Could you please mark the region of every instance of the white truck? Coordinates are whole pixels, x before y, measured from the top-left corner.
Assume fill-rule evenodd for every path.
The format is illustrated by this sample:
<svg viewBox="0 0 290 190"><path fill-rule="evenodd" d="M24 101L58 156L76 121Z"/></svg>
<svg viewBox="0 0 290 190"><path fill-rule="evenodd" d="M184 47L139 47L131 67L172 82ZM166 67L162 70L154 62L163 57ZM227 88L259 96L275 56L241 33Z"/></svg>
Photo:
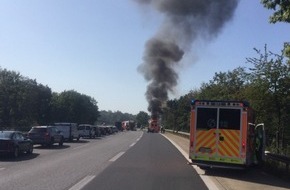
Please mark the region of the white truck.
<svg viewBox="0 0 290 190"><path fill-rule="evenodd" d="M80 135L78 130L78 126L77 123L67 123L63 122L61 123L54 123L54 125L58 130L62 132L63 135L65 140L68 141L73 141L75 139L78 141L80 139Z"/></svg>
<svg viewBox="0 0 290 190"><path fill-rule="evenodd" d="M96 136L95 130L93 129L93 125L89 124L79 124L78 129L80 136L80 137L85 138L95 138Z"/></svg>

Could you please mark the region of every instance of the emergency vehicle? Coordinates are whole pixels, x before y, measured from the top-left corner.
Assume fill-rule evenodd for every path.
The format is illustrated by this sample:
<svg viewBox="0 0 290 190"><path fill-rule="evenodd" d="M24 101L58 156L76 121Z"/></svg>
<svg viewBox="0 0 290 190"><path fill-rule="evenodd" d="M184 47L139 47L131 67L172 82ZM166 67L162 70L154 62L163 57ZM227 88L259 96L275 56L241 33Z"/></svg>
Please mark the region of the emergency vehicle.
<svg viewBox="0 0 290 190"><path fill-rule="evenodd" d="M149 121L148 132L157 133L159 133L160 129L160 127L157 119L150 119Z"/></svg>
<svg viewBox="0 0 290 190"><path fill-rule="evenodd" d="M190 125L190 140L189 157L192 161L192 163L204 168L210 167L233 168L244 168L252 165L261 163L263 161L265 148L265 139L264 124L255 125L253 111L249 105L249 103L245 101L226 101L192 100L191 104Z"/></svg>

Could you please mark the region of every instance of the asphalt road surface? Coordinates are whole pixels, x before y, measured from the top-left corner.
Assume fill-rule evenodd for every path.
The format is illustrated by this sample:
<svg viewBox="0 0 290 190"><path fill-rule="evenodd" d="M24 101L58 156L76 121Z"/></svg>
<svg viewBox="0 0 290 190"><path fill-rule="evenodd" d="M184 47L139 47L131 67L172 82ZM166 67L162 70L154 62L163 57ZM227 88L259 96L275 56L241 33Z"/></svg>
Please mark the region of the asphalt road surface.
<svg viewBox="0 0 290 190"><path fill-rule="evenodd" d="M174 190L201 190L208 189L195 170L191 166L186 164L186 160L178 150L165 138L161 134L144 133L143 137L125 153L117 156L117 159L114 159L112 164L109 166L82 189L87 190L114 190L118 189L131 190Z"/></svg>
<svg viewBox="0 0 290 190"><path fill-rule="evenodd" d="M270 173L265 172L259 168L252 167L245 170L223 169L215 169L203 170L193 164L194 169L197 171L201 178L205 181L209 189L220 190L253 190L251 189L258 190L283 190L290 189L290 180L284 179L283 180L275 176ZM188 153L189 139L176 135L171 134L173 133L166 133L165 135L179 150L183 154L185 158L188 158Z"/></svg>
<svg viewBox="0 0 290 190"><path fill-rule="evenodd" d="M95 139L82 139L78 142L66 143L61 147L55 145L49 148L36 145L33 154L29 155L25 154L16 159L9 157L4 157L0 156L0 190L65 190L116 189L121 190L164 189L168 190L172 189L179 190L195 189L200 190L206 189L215 190L242 190L246 189L265 190L283 190L290 189L290 183L255 168L246 171L228 170L212 170L206 171L202 170L196 166L187 165L188 151L188 139L167 133L165 135L148 133L140 131L127 131Z"/></svg>
<svg viewBox="0 0 290 190"><path fill-rule="evenodd" d="M83 179L87 179L100 173L108 166L112 163L110 159L120 152L125 152L130 149L130 145L138 140L143 133L139 131L130 131L126 132L121 132L116 134L95 139L82 139L78 142L66 143L61 147L56 144L50 148L35 145L34 151L32 155L21 155L19 158L15 159L8 157L0 157L0 190L65 190L69 189Z"/></svg>

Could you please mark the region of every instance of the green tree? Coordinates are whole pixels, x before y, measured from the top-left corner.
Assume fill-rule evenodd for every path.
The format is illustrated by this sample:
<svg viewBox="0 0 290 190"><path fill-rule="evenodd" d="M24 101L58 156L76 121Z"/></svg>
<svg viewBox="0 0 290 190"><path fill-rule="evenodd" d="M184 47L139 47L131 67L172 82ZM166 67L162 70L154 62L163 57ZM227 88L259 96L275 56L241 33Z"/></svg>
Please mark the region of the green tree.
<svg viewBox="0 0 290 190"><path fill-rule="evenodd" d="M286 22L289 23L290 21L290 1L288 0L261 0L261 2L264 6L265 8L269 9L274 10L274 12L272 16L270 16L270 23L282 22Z"/></svg>
<svg viewBox="0 0 290 190"><path fill-rule="evenodd" d="M247 96L251 100L253 108L259 113L256 118L258 122L264 122L267 129L272 136L275 136L276 148L277 151L281 151L285 147L288 134L290 118L289 117L290 106L289 102L290 86L290 69L283 56L283 52L281 55L275 54L267 50L267 46L266 45L263 52L259 50L255 49L255 50L259 56L258 58L247 58L247 62L254 66L250 68L252 77L251 85L249 85L247 92Z"/></svg>
<svg viewBox="0 0 290 190"><path fill-rule="evenodd" d="M197 99L202 99L223 100L241 100L245 99L243 92L246 85L249 81L249 76L247 72L246 73L245 68L238 67L232 71L215 73L215 75L212 80L209 81L209 83L203 83L201 86L200 93L199 91L198 97L194 97Z"/></svg>
<svg viewBox="0 0 290 190"><path fill-rule="evenodd" d="M99 116L99 113L97 103L95 99L89 96L82 94L79 93L73 90L68 90L70 91L65 91L59 94L55 93L53 94L52 103L51 113L53 122L65 122L86 123L90 123L92 124L96 122Z"/></svg>
<svg viewBox="0 0 290 190"><path fill-rule="evenodd" d="M150 118L149 114L143 111L140 111L136 116L136 122L140 125L145 126L143 127L148 126L148 122Z"/></svg>
<svg viewBox="0 0 290 190"><path fill-rule="evenodd" d="M161 123L166 129L170 129L175 131L178 130L177 121L177 116L178 100L176 99L172 99L174 100L169 100L167 101L167 105L164 109L163 107L163 112L162 116Z"/></svg>
<svg viewBox="0 0 290 190"><path fill-rule="evenodd" d="M261 2L264 6L266 8L272 10L274 10L274 13L270 16L269 21L270 23L283 22L290 23L290 1L288 0L261 0ZM285 42L284 45L284 55L290 59L290 44L289 42ZM288 64L290 64L290 60L288 60Z"/></svg>
<svg viewBox="0 0 290 190"><path fill-rule="evenodd" d="M50 106L51 92L50 88L49 88L37 83L36 80L32 80L28 78L22 76L18 73L4 69L5 70L0 70L0 127L5 128L13 128L19 130L28 130L31 125L37 124L41 124L46 123L49 119L49 110Z"/></svg>
<svg viewBox="0 0 290 190"><path fill-rule="evenodd" d="M128 120L134 120L134 122L136 118L135 117L137 116L127 113L123 113L120 111L112 112L111 110L107 111L104 110L100 111L100 116L98 120L98 124L102 124L104 123L108 125L114 125L116 121L117 122L120 122Z"/></svg>

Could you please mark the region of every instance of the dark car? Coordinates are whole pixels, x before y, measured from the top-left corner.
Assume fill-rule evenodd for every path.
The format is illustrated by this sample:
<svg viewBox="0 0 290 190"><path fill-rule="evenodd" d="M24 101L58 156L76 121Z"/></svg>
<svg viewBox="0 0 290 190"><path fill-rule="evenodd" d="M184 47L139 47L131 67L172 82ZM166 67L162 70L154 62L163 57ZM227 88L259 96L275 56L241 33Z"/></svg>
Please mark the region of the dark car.
<svg viewBox="0 0 290 190"><path fill-rule="evenodd" d="M10 154L15 157L18 157L20 153L24 153L31 154L33 151L33 144L31 140L25 137L24 137L22 133L18 131L0 131L0 153L3 153Z"/></svg>
<svg viewBox="0 0 290 190"><path fill-rule="evenodd" d="M101 135L102 136L108 135L107 134L106 127L104 126L99 126L100 131Z"/></svg>
<svg viewBox="0 0 290 190"><path fill-rule="evenodd" d="M101 131L99 127L100 126L95 125L93 126L92 127L92 128L95 132L95 136L97 137L101 137Z"/></svg>
<svg viewBox="0 0 290 190"><path fill-rule="evenodd" d="M64 137L60 131L54 126L34 126L36 127L32 127L31 129L28 133L28 138L32 140L33 144L39 144L45 146L50 146L54 144L54 143L58 143L60 147L61 146L62 146L64 141Z"/></svg>

